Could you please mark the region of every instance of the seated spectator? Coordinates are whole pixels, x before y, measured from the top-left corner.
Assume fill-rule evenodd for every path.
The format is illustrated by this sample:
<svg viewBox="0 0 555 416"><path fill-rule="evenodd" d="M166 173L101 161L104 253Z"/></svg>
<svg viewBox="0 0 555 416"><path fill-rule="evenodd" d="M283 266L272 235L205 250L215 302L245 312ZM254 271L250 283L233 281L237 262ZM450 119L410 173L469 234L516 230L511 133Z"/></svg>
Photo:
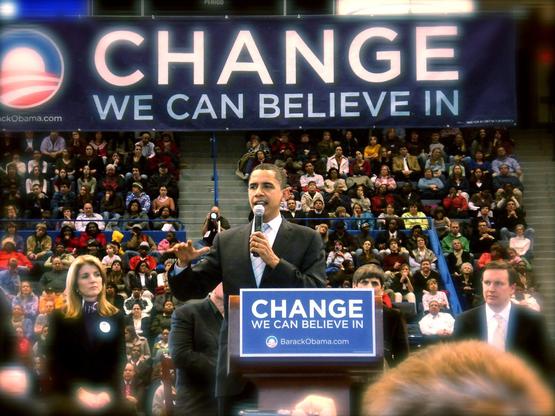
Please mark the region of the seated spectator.
<svg viewBox="0 0 555 416"><path fill-rule="evenodd" d="M402 222L400 218L396 213L395 206L394 204L387 204L385 208L385 211L381 213L378 217L377 221L376 221L379 229L382 230L386 228L386 225L389 220L389 219L394 218L397 222Z"/></svg>
<svg viewBox="0 0 555 416"><path fill-rule="evenodd" d="M309 182L315 182L316 190L321 191L324 189L324 178L319 174L314 172L314 166L312 162L306 161L303 167L304 174L300 178L300 183L302 192L307 192L309 187Z"/></svg>
<svg viewBox="0 0 555 416"><path fill-rule="evenodd" d="M116 165L111 163L106 166L106 173L104 177L100 180L98 188L100 192L104 193L108 190L111 190L116 193L120 194L124 192L124 180L122 176L116 172Z"/></svg>
<svg viewBox="0 0 555 416"><path fill-rule="evenodd" d="M101 131L96 131L93 139L89 143L93 148L98 157L102 158L104 164L106 163L108 154L108 144L106 140L105 140Z"/></svg>
<svg viewBox="0 0 555 416"><path fill-rule="evenodd" d="M324 200L323 195L317 189L317 185L315 181L309 181L307 187L306 192L303 193L301 197L301 203L302 209L305 213L310 211L310 210L314 209L314 203L318 198L323 202Z"/></svg>
<svg viewBox="0 0 555 416"><path fill-rule="evenodd" d="M426 214L418 210L418 203L409 203L409 211L402 214L401 217L406 229L411 229L415 226L419 226L422 230L426 230L429 228L427 219Z"/></svg>
<svg viewBox="0 0 555 416"><path fill-rule="evenodd" d="M66 143L64 138L59 135L57 131L52 131L48 136L44 137L41 143L40 147L40 151L45 158L52 163L60 156L62 151L66 148Z"/></svg>
<svg viewBox="0 0 555 416"><path fill-rule="evenodd" d="M124 171L128 173L126 173L126 179L130 179L133 169L136 168L142 173L147 171L147 158L143 154L143 150L144 148L142 142L138 142L134 145L133 152L128 153L125 162L124 167ZM146 180L148 176L144 175L144 180Z"/></svg>
<svg viewBox="0 0 555 416"><path fill-rule="evenodd" d="M343 155L343 147L339 146L335 146L334 154L327 159L326 168L329 174L330 169L337 169L339 177L346 178L349 174L349 159Z"/></svg>
<svg viewBox="0 0 555 416"><path fill-rule="evenodd" d="M151 354L149 344L146 338L137 334L133 325L127 325L124 330L126 345L126 353L128 361L131 357L133 348L137 348L139 351L141 356L145 358L150 358Z"/></svg>
<svg viewBox="0 0 555 416"><path fill-rule="evenodd" d="M525 227L521 224L517 224L515 227L515 236L510 238L509 243L509 247L515 250L518 255L522 257L531 258L532 253L531 252L531 240L525 236Z"/></svg>
<svg viewBox="0 0 555 416"><path fill-rule="evenodd" d="M45 176L48 172L48 162L44 160L43 159L41 152L37 150L35 150L32 155L32 159L28 161L27 166L27 173L31 173L32 172L34 167L38 165L40 172Z"/></svg>
<svg viewBox="0 0 555 416"><path fill-rule="evenodd" d="M100 250L104 250L107 243L106 238L103 232L99 228L96 222L91 221L86 224L85 230L79 236L79 246L81 251L85 251L90 244L90 240L97 241Z"/></svg>
<svg viewBox="0 0 555 416"><path fill-rule="evenodd" d="M60 243L54 243L54 251L53 255L46 260L44 264L44 268L48 270L53 268L53 260L56 256L61 260L63 269L68 270L71 265L75 260L75 258L71 252L66 251L65 246Z"/></svg>
<svg viewBox="0 0 555 416"><path fill-rule="evenodd" d="M324 192L327 194L331 194L335 192L340 188L343 192L347 192L347 188L345 180L339 176L339 172L337 168L332 167L328 171L327 178L324 182Z"/></svg>
<svg viewBox="0 0 555 416"><path fill-rule="evenodd" d="M420 177L421 168L419 163L417 157L409 154L406 145L401 145L399 148L399 154L393 157L393 173L397 181L408 182L415 181Z"/></svg>
<svg viewBox="0 0 555 416"><path fill-rule="evenodd" d="M481 150L477 150L474 154L474 158L469 161L468 166L471 173L472 174L476 173L477 170L479 170L483 173L484 177L490 177L492 172L491 167L491 163L485 159L485 155Z"/></svg>
<svg viewBox="0 0 555 416"><path fill-rule="evenodd" d="M115 193L112 189L107 189L105 193L100 202L100 210L102 217L106 223L106 230L110 230L117 229L119 225L119 219L124 215L125 207L124 202L122 197L119 193Z"/></svg>
<svg viewBox="0 0 555 416"><path fill-rule="evenodd" d="M500 168L503 164L507 166L510 174L519 178L522 176L522 171L520 166L518 162L513 158L507 155L507 152L503 146L498 147L496 152L497 156L492 162L492 169L494 177L499 175L501 170Z"/></svg>
<svg viewBox="0 0 555 416"><path fill-rule="evenodd" d="M389 192L386 184L382 184L376 187L377 191L375 195L371 197L371 205L372 211L375 216L379 216L381 214L385 211L387 205L395 205L395 198L393 193Z"/></svg>
<svg viewBox="0 0 555 416"><path fill-rule="evenodd" d="M448 337L453 333L455 320L450 313L440 312L440 305L438 301L434 299L429 302L429 313L424 316L419 322L419 328L423 335L429 336Z"/></svg>
<svg viewBox="0 0 555 416"><path fill-rule="evenodd" d="M371 177L371 166L368 160L364 159L363 153L357 150L354 158L350 164L349 171L349 176L355 176L353 175Z"/></svg>
<svg viewBox="0 0 555 416"><path fill-rule="evenodd" d="M132 167L130 174L128 170L125 177L124 189L126 194L132 191L132 187L134 183L139 183L143 186L143 190L146 187L148 176L142 173L143 171L138 167Z"/></svg>
<svg viewBox="0 0 555 416"><path fill-rule="evenodd" d="M408 259L408 255L401 251L398 239L392 238L388 242L388 249L383 250L379 251L382 256L382 265L387 277L388 276L391 280L393 274L400 271L403 264L407 263Z"/></svg>
<svg viewBox="0 0 555 416"><path fill-rule="evenodd" d="M525 190L524 189L523 185L519 177L511 174L509 166L506 164L500 164L499 171L496 176L494 176L492 183L492 187L494 191L502 188L508 184L512 185L513 187L521 191Z"/></svg>
<svg viewBox="0 0 555 416"><path fill-rule="evenodd" d="M404 182L400 188L400 192L395 195L397 200L396 206L402 210L408 210L410 204L417 204L419 207L422 206L421 201L420 193L414 189L411 182Z"/></svg>
<svg viewBox="0 0 555 416"><path fill-rule="evenodd" d="M132 307L131 314L125 317L126 325L133 326L137 335L149 339L150 321L148 317L143 315L143 306L139 303L134 303Z"/></svg>
<svg viewBox="0 0 555 416"><path fill-rule="evenodd" d="M492 245L497 241L495 237L490 233L490 229L485 221L481 220L478 223L477 231L471 241L470 247L472 252L477 259L485 252L490 252Z"/></svg>
<svg viewBox="0 0 555 416"><path fill-rule="evenodd" d="M49 189L48 182L40 171L38 166L34 166L31 172L25 182L25 190L27 194L30 194L34 185L38 185L40 190L42 194L49 195Z"/></svg>
<svg viewBox="0 0 555 416"><path fill-rule="evenodd" d="M134 365L130 363L126 363L124 367L123 373L122 386L122 395L125 399L127 404L136 412L139 403L143 403L143 398L145 393L144 389L138 386L138 382L136 378L136 373Z"/></svg>
<svg viewBox="0 0 555 416"><path fill-rule="evenodd" d="M169 208L171 215L175 214L176 210L176 206L173 198L168 195L168 188L163 185L158 188L158 196L152 200L152 211L155 217L156 216L160 215L161 209L165 207Z"/></svg>
<svg viewBox="0 0 555 416"><path fill-rule="evenodd" d="M166 280L163 285L158 287L158 292L155 296L154 301L154 314L156 315L162 313L164 309L164 305L166 301L171 300L175 309L185 303L176 298L172 293L169 285ZM158 276L158 281L162 280ZM169 267L166 268L169 270Z"/></svg>
<svg viewBox="0 0 555 416"><path fill-rule="evenodd" d="M67 272L68 270L64 268L61 258L55 256L52 260L52 270L48 271L41 276L40 283L41 287L44 292L48 288L56 293L63 293L66 287Z"/></svg>
<svg viewBox="0 0 555 416"><path fill-rule="evenodd" d="M469 194L473 195L481 191L486 191L491 192L493 189L493 185L489 176L486 176L484 172L481 168L476 168L472 173L470 178L469 185Z"/></svg>
<svg viewBox="0 0 555 416"><path fill-rule="evenodd" d="M79 158L77 163L78 167L77 171L81 176L78 180L78 187L80 188L84 183L88 184L93 194L96 192L96 176L100 177L104 171L104 162L95 152L94 148L89 144L85 146L85 154Z"/></svg>
<svg viewBox="0 0 555 416"><path fill-rule="evenodd" d="M537 312L541 312L541 307L539 303L534 294L527 292L524 287L517 282L514 292L511 296L511 302L514 304L529 308Z"/></svg>
<svg viewBox="0 0 555 416"><path fill-rule="evenodd" d="M306 214L306 218L311 219L316 219L320 224L324 223L329 226L329 221L326 221L326 219L330 218L329 212L326 209L324 201L320 199L315 199L313 205L313 209L309 210ZM307 221L308 226L315 221Z"/></svg>
<svg viewBox="0 0 555 416"><path fill-rule="evenodd" d="M464 192L458 190L454 187L450 187L447 196L443 200L443 206L446 211L448 216L452 218L467 218L469 206L468 207L467 197L464 196Z"/></svg>
<svg viewBox="0 0 555 416"><path fill-rule="evenodd" d="M83 169L82 175L78 178L77 183L77 187L80 192L83 187L87 188L91 195L96 195L97 189L97 181L96 176L95 178L96 173L93 174L89 166L85 165ZM102 164L101 168L104 170L104 166ZM102 172L98 172L99 175Z"/></svg>
<svg viewBox="0 0 555 416"><path fill-rule="evenodd" d="M460 268L464 262L472 262L473 258L469 251L465 250L462 244L461 240L456 238L452 242L452 251L446 256L446 260L449 268L450 273L460 272Z"/></svg>
<svg viewBox="0 0 555 416"><path fill-rule="evenodd" d="M55 246L63 245L66 252L71 254L75 254L80 248L80 244L79 237L75 236L74 227L66 224L61 229L59 235L55 237Z"/></svg>
<svg viewBox="0 0 555 416"><path fill-rule="evenodd" d="M362 206L358 203L354 203L352 206L352 214L351 221L349 221L349 230L361 230L363 224L368 224L370 230L373 229L374 221L374 217L370 211L364 211Z"/></svg>
<svg viewBox="0 0 555 416"><path fill-rule="evenodd" d="M147 214L150 210L151 204L151 200L149 196L143 190L143 185L139 182L134 182L131 187L131 190L126 197L126 205L128 209L133 201L138 201L141 209L141 213Z"/></svg>
<svg viewBox="0 0 555 416"><path fill-rule="evenodd" d="M173 199L177 199L179 196L179 191L177 183L173 176L169 172L169 168L168 164L164 163L160 163L158 166L158 172L150 176L147 187L147 192L151 199L155 199L159 194L161 187L165 187L167 196ZM175 212L175 202L174 207L172 212Z"/></svg>
<svg viewBox="0 0 555 416"><path fill-rule="evenodd" d="M32 191L28 193L25 199L25 210L24 215L26 218L30 218L34 219L41 218L44 211L49 210L51 204L50 200L46 194L41 191L40 185L36 183L32 185Z"/></svg>
<svg viewBox="0 0 555 416"><path fill-rule="evenodd" d="M49 326L48 325L49 320L52 313L55 309L54 301L48 300L50 301L45 302L45 310L37 316L34 327L35 338L41 335L45 326Z"/></svg>
<svg viewBox="0 0 555 416"><path fill-rule="evenodd" d="M362 244L362 248L356 256L355 260L355 264L357 268L363 265L368 264L375 264L381 267L381 260L376 249L373 248L373 243L371 240L367 240Z"/></svg>
<svg viewBox="0 0 555 416"><path fill-rule="evenodd" d="M0 246L5 239L9 239L14 242L16 251L23 252L24 250L24 246L25 242L22 236L18 232L18 228L16 222L9 222L6 224L6 228L4 232L0 237Z"/></svg>
<svg viewBox="0 0 555 416"><path fill-rule="evenodd" d="M418 180L418 188L423 199L441 199L443 192L444 185L442 180L438 177L434 177L431 169L427 167L424 171L424 177Z"/></svg>
<svg viewBox="0 0 555 416"><path fill-rule="evenodd" d="M460 233L460 223L457 221L451 221L450 227L450 231L441 241L441 247L444 254L452 252L453 250L452 244L454 239L458 239L461 243L464 251L469 251L469 242L467 238Z"/></svg>
<svg viewBox="0 0 555 416"><path fill-rule="evenodd" d="M159 254L156 250L157 246L153 239L148 235L143 232L143 227L139 224L134 224L131 228L131 236L129 240L122 245L125 250L124 258L124 264L126 263L126 259L130 259L131 257L136 256L140 254L142 248L145 253L149 253L156 258L159 258ZM141 247L141 243L147 243L145 244Z"/></svg>
<svg viewBox="0 0 555 416"><path fill-rule="evenodd" d="M327 258L326 265L327 266L326 273L332 273L337 271L342 270L344 261L348 260L352 262L352 256L348 250L343 245L342 240L336 240L334 244L334 250L330 251Z"/></svg>
<svg viewBox="0 0 555 416"><path fill-rule="evenodd" d="M59 186L61 191L54 193L51 203L51 208L53 217L58 218L62 218L64 209L68 208L73 212L76 207L77 197L75 193L70 191L70 185L69 181L62 181Z"/></svg>
<svg viewBox="0 0 555 416"><path fill-rule="evenodd" d="M377 160L380 156L380 152L381 146L378 142L378 138L374 135L371 135L368 140L368 144L364 149L364 159L369 161L370 162Z"/></svg>
<svg viewBox="0 0 555 416"><path fill-rule="evenodd" d="M443 288L443 283L439 274L437 271L433 270L431 266L432 264L429 260L425 259L421 262L421 268L415 272L412 277L412 281L416 297L418 302L420 302L424 291L427 287L427 282L431 279L435 279L438 284L440 290L444 289Z"/></svg>
<svg viewBox="0 0 555 416"><path fill-rule="evenodd" d="M386 147L380 146L379 157L376 159L371 160L371 166L373 174L378 174L380 171L382 166L387 166L390 170L392 167L392 159L393 157Z"/></svg>
<svg viewBox="0 0 555 416"><path fill-rule="evenodd" d="M12 305L18 305L22 306L26 319L27 318L34 322L39 312L39 300L37 296L33 293L32 289L31 282L27 281L22 281L20 286L20 290L18 294L14 297L12 301Z"/></svg>
<svg viewBox="0 0 555 416"><path fill-rule="evenodd" d="M394 294L394 303L400 303L404 301L404 300L410 303L416 303L416 299L412 282L409 265L404 262L396 272L392 274L392 280L389 286L389 290ZM386 264L386 260L384 258L384 265Z"/></svg>
<svg viewBox="0 0 555 416"><path fill-rule="evenodd" d="M449 302L446 293L443 291L438 291L438 284L437 280L433 279L428 279L426 283L427 286L427 290L423 291L422 300L423 310L428 313L429 307L430 302L434 301L438 303L441 310L446 310L450 309Z"/></svg>
<svg viewBox="0 0 555 416"><path fill-rule="evenodd" d="M326 250L330 246L329 235L328 230L329 232L329 225L326 223L321 223L317 225L316 225L315 229L321 237L323 245Z"/></svg>
<svg viewBox="0 0 555 416"><path fill-rule="evenodd" d="M68 149L64 149L56 162L54 172L55 176L59 178L66 178L72 182L75 180L76 160L72 154L70 153ZM65 177L62 173L62 170L65 171Z"/></svg>
<svg viewBox="0 0 555 416"><path fill-rule="evenodd" d="M159 215L152 221L151 226L153 230L159 230L166 231L171 230L176 231L182 228L181 224L176 218L171 215L170 207L164 207L159 211Z"/></svg>
<svg viewBox="0 0 555 416"><path fill-rule="evenodd" d="M453 279L463 310L467 310L476 306L480 303L482 298L480 294L481 285L478 278L474 272L474 268L470 262L465 262L460 268L460 272L453 273Z"/></svg>
<svg viewBox="0 0 555 416"><path fill-rule="evenodd" d="M126 278L125 274L123 270L122 262L118 260L114 260L112 263L110 268L107 268L107 282L113 284L117 285L117 292L121 294L125 294L127 295L129 287L126 284Z"/></svg>
<svg viewBox="0 0 555 416"><path fill-rule="evenodd" d="M157 275L154 267L153 270L151 261L153 258L149 256L145 259L142 259L138 256L134 256L131 260L132 267L128 274L128 279L130 287L140 287L140 288L148 291L153 294L155 293L157 285Z"/></svg>
<svg viewBox="0 0 555 416"><path fill-rule="evenodd" d="M394 218L390 218L387 222L387 229L380 232L377 236L376 241L376 245L378 250L383 250L387 248L388 244L391 239L395 239L400 246L404 246L406 239L404 234L400 231L400 227L401 221Z"/></svg>
<svg viewBox="0 0 555 416"><path fill-rule="evenodd" d="M134 200L129 203L127 210L124 214L122 220L122 226L124 230L132 230L137 225L141 227L141 229L148 229L149 224L149 220L148 216L145 212L141 210L140 202L138 200Z"/></svg>
<svg viewBox="0 0 555 416"><path fill-rule="evenodd" d="M12 312L11 323L13 328L22 328L24 336L27 340L32 340L34 337L34 328L33 321L25 316L22 306L18 304L12 304Z"/></svg>
<svg viewBox="0 0 555 416"><path fill-rule="evenodd" d="M108 243L106 246L106 254L102 259L102 264L107 268L111 268L114 261L118 261L122 262L120 256L116 253L118 253L118 246L117 246L113 243Z"/></svg>
<svg viewBox="0 0 555 416"><path fill-rule="evenodd" d="M497 225L500 229L500 239L508 242L510 238L516 235L515 232L517 225L521 225L525 228L524 235L532 241L534 237L535 232L533 228L528 228L525 219L526 213L522 208L518 208L514 201L510 200L507 203L505 208L497 211Z"/></svg>
<svg viewBox="0 0 555 416"><path fill-rule="evenodd" d="M150 329L151 339L157 339L161 335L164 328L169 328L171 325L171 320L172 314L175 308L172 300L169 299L164 302L163 310L162 313L157 313L151 323Z"/></svg>
<svg viewBox="0 0 555 416"><path fill-rule="evenodd" d="M95 222L100 230L104 230L105 226L102 215L94 212L92 203L87 202L83 206L82 212L77 217L75 222L76 226L76 231L81 232L85 231L87 225L91 222Z"/></svg>
<svg viewBox="0 0 555 416"><path fill-rule="evenodd" d="M508 260L508 254L506 249L502 245L498 243L494 243L491 247L491 252L484 252L480 257L477 264L479 269L483 269L487 264L493 261L504 260Z"/></svg>
<svg viewBox="0 0 555 416"><path fill-rule="evenodd" d="M432 268L436 269L435 265L437 258L435 254L432 250L427 247L426 238L422 235L418 235L416 238L416 247L409 251L410 257L411 272L418 270L420 270L422 261L427 260L431 262Z"/></svg>
<svg viewBox="0 0 555 416"><path fill-rule="evenodd" d="M136 383L136 389L145 392L138 396L143 398L137 403L137 409L144 409L146 406L146 400L147 396L146 393L150 385L152 373L152 362L150 354L147 356L143 354L140 346L133 346L131 349L131 353L128 359L128 363L133 365L136 373L135 377Z"/></svg>
<svg viewBox="0 0 555 416"><path fill-rule="evenodd" d="M47 233L47 227L45 223L38 223L35 228L35 233L29 236L26 241L27 258L34 264L42 266L45 260L52 255L52 239Z"/></svg>
<svg viewBox="0 0 555 416"><path fill-rule="evenodd" d="M14 258L10 258L8 262L8 267L4 270L0 270L0 289L6 296L10 302L17 294L20 290L21 283L21 279L20 270L18 266L18 260Z"/></svg>
<svg viewBox="0 0 555 416"><path fill-rule="evenodd" d="M334 224L334 229L329 235L329 243L326 249L331 251L335 246L335 241L340 241L345 251L350 251L355 248L354 245L354 240L351 234L346 230L346 226L345 222L341 220L337 220Z"/></svg>
<svg viewBox="0 0 555 416"><path fill-rule="evenodd" d="M394 191L397 187L396 181L390 174L390 168L386 165L382 165L380 169L379 173L374 182L374 186L379 189L380 185L386 185L387 191Z"/></svg>
<svg viewBox="0 0 555 416"><path fill-rule="evenodd" d="M106 298L108 302L115 306L119 309L123 309L123 304L125 300L123 296L118 293L118 288L116 284L111 282L110 282L106 284Z"/></svg>
<svg viewBox="0 0 555 416"><path fill-rule="evenodd" d="M424 168L429 169L433 172L433 177L442 178L446 171L446 167L445 164L442 150L440 148L436 148L432 150L432 151L426 161Z"/></svg>
<svg viewBox="0 0 555 416"><path fill-rule="evenodd" d="M154 358L154 363L160 362L164 356L169 356L170 352L169 351L169 341L170 329L171 325L166 326L162 326L159 335L159 340L154 343L152 350L152 354ZM172 308L173 311L173 305Z"/></svg>
<svg viewBox="0 0 555 416"><path fill-rule="evenodd" d="M370 212L371 206L371 202L367 195L367 188L363 185L357 185L356 187L355 196L351 200L351 205L353 208L354 204L359 204L363 212Z"/></svg>
<svg viewBox="0 0 555 416"><path fill-rule="evenodd" d="M306 216L303 211L297 208L297 201L292 197L287 200L287 209L280 211L283 218L289 221L297 224L304 225L306 220L302 219Z"/></svg>
<svg viewBox="0 0 555 416"><path fill-rule="evenodd" d="M143 313L146 315L150 315L153 305L152 301L146 296L142 296L145 291L138 286L127 286L131 288L131 296L124 301L123 308L127 315L131 314L133 305L137 303L141 305Z"/></svg>

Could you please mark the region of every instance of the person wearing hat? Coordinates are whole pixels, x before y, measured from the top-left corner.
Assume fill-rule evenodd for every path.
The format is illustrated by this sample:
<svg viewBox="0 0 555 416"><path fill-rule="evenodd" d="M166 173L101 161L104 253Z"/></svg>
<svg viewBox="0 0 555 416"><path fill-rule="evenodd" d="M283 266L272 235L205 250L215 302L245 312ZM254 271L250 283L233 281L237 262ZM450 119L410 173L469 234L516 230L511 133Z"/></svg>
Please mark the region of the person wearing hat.
<svg viewBox="0 0 555 416"><path fill-rule="evenodd" d="M131 236L129 240L123 244L125 252L122 258L124 265L133 270L137 264L138 261L147 260L152 270L155 270L157 265L157 261L160 257L160 253L156 250L157 246L153 239L148 235L144 234L142 231L142 226L139 224L133 224L131 231Z"/></svg>
<svg viewBox="0 0 555 416"><path fill-rule="evenodd" d="M141 182L133 182L131 187L131 191L127 194L125 202L127 208L129 208L131 202L135 200L139 202L141 208L141 212L146 214L150 211L151 205L151 199L148 194L143 191L143 186Z"/></svg>

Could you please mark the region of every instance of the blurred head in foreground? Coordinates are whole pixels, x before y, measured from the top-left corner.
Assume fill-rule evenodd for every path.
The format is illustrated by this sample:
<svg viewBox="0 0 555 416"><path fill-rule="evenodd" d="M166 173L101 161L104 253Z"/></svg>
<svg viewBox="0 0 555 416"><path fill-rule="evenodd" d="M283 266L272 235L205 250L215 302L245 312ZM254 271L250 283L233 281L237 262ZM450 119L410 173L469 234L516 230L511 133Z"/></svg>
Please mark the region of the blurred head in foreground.
<svg viewBox="0 0 555 416"><path fill-rule="evenodd" d="M413 355L394 369L384 374L377 382L370 386L364 395L362 415L393 415L397 416L440 415L456 416L461 415L551 415L555 411L553 397L549 389L531 369L520 359L509 353L501 352L485 343L477 341L465 341L463 342L442 344L430 347Z"/></svg>

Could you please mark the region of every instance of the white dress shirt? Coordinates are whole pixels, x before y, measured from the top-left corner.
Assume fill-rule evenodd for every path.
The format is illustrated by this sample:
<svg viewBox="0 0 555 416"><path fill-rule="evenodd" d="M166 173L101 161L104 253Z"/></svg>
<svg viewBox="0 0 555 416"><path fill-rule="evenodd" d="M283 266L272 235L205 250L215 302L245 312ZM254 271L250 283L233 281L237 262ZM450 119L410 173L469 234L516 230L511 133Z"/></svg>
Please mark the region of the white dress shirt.
<svg viewBox="0 0 555 416"><path fill-rule="evenodd" d="M505 347L506 345L506 339L508 327L510 313L511 307L511 302L508 302L504 309L497 313L490 308L487 304L485 305L487 325L488 344L496 346L495 345L494 335L498 324L497 318L496 320L495 315L500 315L503 319L505 327L504 329L505 339Z"/></svg>
<svg viewBox="0 0 555 416"><path fill-rule="evenodd" d="M440 332L446 330L450 335L453 332L455 319L448 313L439 312L436 316L429 313L422 318L419 322L419 326L422 334L427 335L436 335Z"/></svg>

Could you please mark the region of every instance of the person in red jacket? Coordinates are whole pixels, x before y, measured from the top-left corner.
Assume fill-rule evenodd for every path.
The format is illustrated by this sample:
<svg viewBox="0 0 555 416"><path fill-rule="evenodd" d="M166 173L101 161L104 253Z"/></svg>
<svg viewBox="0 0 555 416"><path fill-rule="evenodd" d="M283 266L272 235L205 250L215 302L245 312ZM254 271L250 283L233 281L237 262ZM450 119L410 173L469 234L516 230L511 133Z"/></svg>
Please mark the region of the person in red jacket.
<svg viewBox="0 0 555 416"><path fill-rule="evenodd" d="M26 267L30 270L33 266L32 262L29 259L26 255L22 253L15 250L15 244L13 240L9 239L5 239L2 243L2 248L0 251L0 270L7 270L9 267L9 263L10 259L15 258L17 261L18 267Z"/></svg>

